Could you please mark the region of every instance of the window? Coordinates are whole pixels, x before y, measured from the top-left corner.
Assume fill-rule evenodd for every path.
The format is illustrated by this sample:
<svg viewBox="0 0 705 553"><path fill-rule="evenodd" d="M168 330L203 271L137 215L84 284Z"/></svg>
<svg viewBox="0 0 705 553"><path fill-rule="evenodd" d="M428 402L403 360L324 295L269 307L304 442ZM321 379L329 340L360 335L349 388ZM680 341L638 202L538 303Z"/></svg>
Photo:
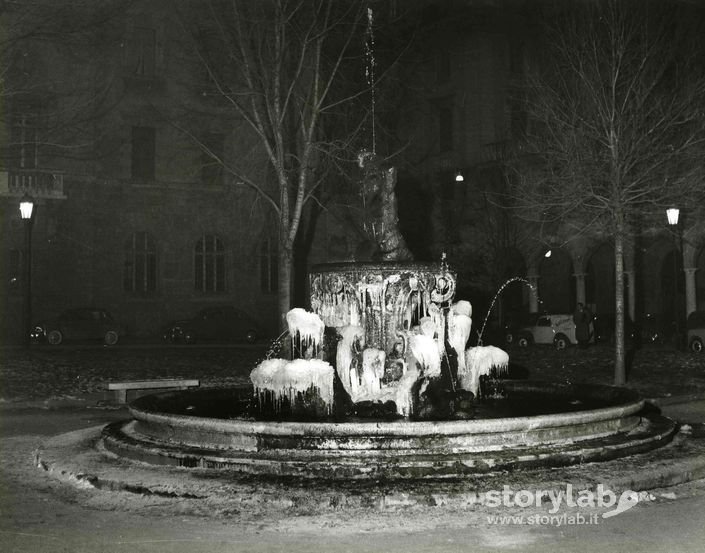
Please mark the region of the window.
<svg viewBox="0 0 705 553"><path fill-rule="evenodd" d="M130 73L142 77L153 78L155 74L155 56L156 34L154 29L141 27L138 27L133 30L128 48L128 69Z"/></svg>
<svg viewBox="0 0 705 553"><path fill-rule="evenodd" d="M34 169L38 168L39 160L39 146L40 142L39 131L38 116L26 113L20 113L13 118L11 134L12 132L9 164L12 168L19 169Z"/></svg>
<svg viewBox="0 0 705 553"><path fill-rule="evenodd" d="M202 292L225 292L225 255L223 243L216 235L204 235L197 243L195 248L194 263L194 268L195 272L194 276L195 290Z"/></svg>
<svg viewBox="0 0 705 553"><path fill-rule="evenodd" d="M151 127L140 127L134 126L132 130L131 175L133 179L145 181L150 181L155 179L155 129Z"/></svg>
<svg viewBox="0 0 705 553"><path fill-rule="evenodd" d="M203 147L201 158L201 180L203 184L210 185L221 185L223 182L223 170L222 161L224 157L224 145L225 139L223 134L211 133L203 138ZM214 156L219 159L214 159Z"/></svg>
<svg viewBox="0 0 705 553"><path fill-rule="evenodd" d="M260 280L262 293L276 293L278 290L278 253L275 239L270 238L266 238L262 243L260 247Z"/></svg>
<svg viewBox="0 0 705 553"><path fill-rule="evenodd" d="M440 151L443 152L453 150L454 146L453 127L453 117L452 108L447 106L439 108L438 116L439 124L439 143Z"/></svg>
<svg viewBox="0 0 705 553"><path fill-rule="evenodd" d="M153 243L148 234L144 232L135 232L125 244L124 285L124 290L128 292L148 293L152 293L156 291L156 251Z"/></svg>

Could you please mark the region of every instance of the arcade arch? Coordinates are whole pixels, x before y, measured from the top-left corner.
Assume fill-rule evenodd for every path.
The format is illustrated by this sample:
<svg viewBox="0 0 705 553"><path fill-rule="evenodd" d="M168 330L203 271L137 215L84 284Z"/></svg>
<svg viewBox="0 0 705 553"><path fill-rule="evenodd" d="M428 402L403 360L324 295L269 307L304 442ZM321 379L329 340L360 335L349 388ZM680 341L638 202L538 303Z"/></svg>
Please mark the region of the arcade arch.
<svg viewBox="0 0 705 553"><path fill-rule="evenodd" d="M560 247L551 250L551 257L543 257L539 263L538 281L539 301L539 311L554 313L572 313L575 307L576 288L573 276L573 262L568 252Z"/></svg>

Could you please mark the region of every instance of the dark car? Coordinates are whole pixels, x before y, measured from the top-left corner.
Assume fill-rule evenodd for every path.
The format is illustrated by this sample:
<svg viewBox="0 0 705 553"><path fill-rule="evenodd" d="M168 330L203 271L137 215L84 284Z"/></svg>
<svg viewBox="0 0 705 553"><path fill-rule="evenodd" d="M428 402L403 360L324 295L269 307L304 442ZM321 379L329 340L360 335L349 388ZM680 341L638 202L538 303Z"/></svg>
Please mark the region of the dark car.
<svg viewBox="0 0 705 553"><path fill-rule="evenodd" d="M162 333L162 340L173 343L185 343L190 344L199 341L218 341L222 342L241 341L252 343L262 336L261 328L257 321L241 310L231 306L216 306L202 309L197 315L189 319L175 321L166 326Z"/></svg>
<svg viewBox="0 0 705 553"><path fill-rule="evenodd" d="M694 311L688 316L687 323L687 330L688 346L691 351L697 353L702 353L705 343L705 311Z"/></svg>
<svg viewBox="0 0 705 553"><path fill-rule="evenodd" d="M40 322L33 327L31 337L35 341L45 341L52 345L58 345L67 340L102 340L105 345L115 345L124 333L119 325L108 311L104 309L91 307L69 309L63 312L58 317Z"/></svg>

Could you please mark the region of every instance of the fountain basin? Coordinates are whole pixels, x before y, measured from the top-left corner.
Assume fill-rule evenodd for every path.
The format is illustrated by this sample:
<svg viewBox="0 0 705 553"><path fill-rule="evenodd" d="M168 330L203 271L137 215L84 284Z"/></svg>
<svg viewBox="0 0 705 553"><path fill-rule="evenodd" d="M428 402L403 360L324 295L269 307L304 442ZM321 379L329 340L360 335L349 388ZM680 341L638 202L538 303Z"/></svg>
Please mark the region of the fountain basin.
<svg viewBox="0 0 705 553"><path fill-rule="evenodd" d="M596 460L605 460L649 450L669 442L675 430L675 424L668 419L643 414L644 401L630 390L605 386L506 381L504 386L511 405L512 397L534 397L535 401L510 408L518 415L459 421L358 420L348 421L296 422L259 421L236 417L243 412L252 389L242 388L175 392L141 397L129 406L134 420L110 425L103 430L102 443L106 449L121 456L150 463L209 468L227 468L240 473L334 479L363 478L448 478L520 467L557 466ZM571 412L551 412L552 402L562 408L570 405Z"/></svg>

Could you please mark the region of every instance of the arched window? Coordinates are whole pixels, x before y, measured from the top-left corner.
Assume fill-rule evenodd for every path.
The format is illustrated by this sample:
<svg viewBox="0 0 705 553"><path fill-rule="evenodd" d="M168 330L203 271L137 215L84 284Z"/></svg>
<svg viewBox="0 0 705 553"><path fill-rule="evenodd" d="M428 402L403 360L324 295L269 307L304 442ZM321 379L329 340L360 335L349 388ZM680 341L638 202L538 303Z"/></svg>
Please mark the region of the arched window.
<svg viewBox="0 0 705 553"><path fill-rule="evenodd" d="M196 244L194 255L194 276L195 290L202 292L224 292L226 279L225 270L225 253L223 243L221 239L215 235L203 235Z"/></svg>
<svg viewBox="0 0 705 553"><path fill-rule="evenodd" d="M146 232L136 232L125 242L125 252L124 275L123 279L125 292L152 293L156 291L157 269L156 254L156 250L153 242Z"/></svg>

